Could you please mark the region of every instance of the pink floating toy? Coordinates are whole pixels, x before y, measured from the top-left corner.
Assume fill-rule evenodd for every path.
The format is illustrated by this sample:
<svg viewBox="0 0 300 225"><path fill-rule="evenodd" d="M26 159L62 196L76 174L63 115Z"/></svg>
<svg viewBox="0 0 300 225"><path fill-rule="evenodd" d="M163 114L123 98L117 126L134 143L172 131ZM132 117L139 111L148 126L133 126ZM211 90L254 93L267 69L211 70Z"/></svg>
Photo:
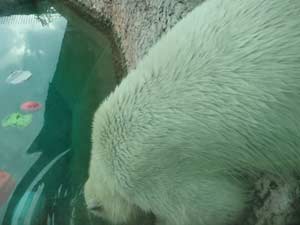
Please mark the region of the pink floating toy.
<svg viewBox="0 0 300 225"><path fill-rule="evenodd" d="M28 101L28 102L23 103L20 107L22 111L29 112L31 112L39 110L41 108L41 104L37 102L32 101Z"/></svg>
<svg viewBox="0 0 300 225"><path fill-rule="evenodd" d="M11 194L14 189L15 185L15 181L12 179L11 175L6 172L0 170L0 207L4 205L7 201Z"/></svg>

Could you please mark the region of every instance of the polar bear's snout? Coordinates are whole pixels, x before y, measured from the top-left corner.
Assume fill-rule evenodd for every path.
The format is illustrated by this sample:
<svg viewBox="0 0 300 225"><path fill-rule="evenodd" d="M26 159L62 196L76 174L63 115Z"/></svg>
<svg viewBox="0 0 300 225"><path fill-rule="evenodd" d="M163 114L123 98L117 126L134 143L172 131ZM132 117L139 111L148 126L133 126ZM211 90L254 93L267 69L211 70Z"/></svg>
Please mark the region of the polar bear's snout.
<svg viewBox="0 0 300 225"><path fill-rule="evenodd" d="M87 209L89 213L91 213L96 216L101 217L102 217L102 214L100 214L104 211L104 207L101 204L97 199L92 183L91 184L90 179L87 179L89 180L85 183L84 190L84 197Z"/></svg>
<svg viewBox="0 0 300 225"><path fill-rule="evenodd" d="M103 206L98 202L96 200L93 200L89 201L87 204L86 202L87 206L88 212L93 214L99 217L102 217L102 214L104 210Z"/></svg>
<svg viewBox="0 0 300 225"><path fill-rule="evenodd" d="M140 213L138 209L134 205L130 204L118 193L113 190L113 188L108 185L103 181L103 179L101 183L96 182L94 178L90 177L85 184L84 189L84 196L87 208L89 213L106 221L110 221L113 224L124 224L135 219Z"/></svg>

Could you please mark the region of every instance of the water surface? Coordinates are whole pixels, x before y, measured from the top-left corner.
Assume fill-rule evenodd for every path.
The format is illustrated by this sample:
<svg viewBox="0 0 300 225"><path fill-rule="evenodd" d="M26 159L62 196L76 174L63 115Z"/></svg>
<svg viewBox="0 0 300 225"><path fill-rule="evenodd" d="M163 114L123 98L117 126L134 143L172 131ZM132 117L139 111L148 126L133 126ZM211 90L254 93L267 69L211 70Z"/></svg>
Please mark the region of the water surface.
<svg viewBox="0 0 300 225"><path fill-rule="evenodd" d="M0 127L0 170L9 173L16 183L16 187L6 204L0 206L0 224L6 225L67 224L88 224L80 197L77 196L87 176L90 145L91 122L93 114L100 103L112 90L116 84L110 43L103 34L61 4L53 4L45 2L32 8L32 14L0 17L0 121L17 112L25 115L32 114L32 122L26 127ZM10 73L17 70L31 71L32 76L28 80L16 85L7 83L6 80ZM24 112L20 111L20 105L27 101L35 101L43 105L41 109L35 112Z"/></svg>

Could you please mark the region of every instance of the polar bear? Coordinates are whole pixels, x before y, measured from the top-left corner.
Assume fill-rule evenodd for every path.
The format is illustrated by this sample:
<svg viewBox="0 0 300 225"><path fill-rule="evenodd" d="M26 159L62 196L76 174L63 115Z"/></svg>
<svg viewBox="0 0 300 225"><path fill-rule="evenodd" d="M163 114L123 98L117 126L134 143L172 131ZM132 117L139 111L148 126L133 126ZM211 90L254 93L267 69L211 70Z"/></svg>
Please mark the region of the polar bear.
<svg viewBox="0 0 300 225"><path fill-rule="evenodd" d="M208 0L196 8L178 23L153 46L147 54L97 110L94 117L92 135L92 149L88 180L85 185L85 197L88 209L114 224L126 224L142 212L152 212L157 219L157 224L170 225L221 225L233 223L243 212L250 200L249 189L251 181L261 172L284 177L299 173L300 153L300 0Z"/></svg>

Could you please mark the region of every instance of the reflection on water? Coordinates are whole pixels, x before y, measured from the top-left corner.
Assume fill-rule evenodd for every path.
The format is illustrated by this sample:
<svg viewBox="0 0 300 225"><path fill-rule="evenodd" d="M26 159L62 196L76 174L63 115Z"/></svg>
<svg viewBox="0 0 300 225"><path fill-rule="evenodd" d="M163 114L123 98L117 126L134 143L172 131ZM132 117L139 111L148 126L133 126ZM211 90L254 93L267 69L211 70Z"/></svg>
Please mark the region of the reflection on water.
<svg viewBox="0 0 300 225"><path fill-rule="evenodd" d="M89 158L90 144L91 121L94 112L100 103L116 85L109 42L102 34L61 5L47 6L47 14L1 17L0 19L0 120L15 112L23 114L32 114L32 122L27 126L22 128L18 127L0 127L0 171L4 171L12 176L16 183L16 187L8 202L0 207L0 224L6 225L69 224L88 224L80 193L80 189L86 178ZM10 73L17 70L30 71L32 75L30 79L15 85L5 82ZM31 112L21 112L20 105L27 101L34 101L43 105L39 111ZM59 9L60 14L55 12L55 8Z"/></svg>

